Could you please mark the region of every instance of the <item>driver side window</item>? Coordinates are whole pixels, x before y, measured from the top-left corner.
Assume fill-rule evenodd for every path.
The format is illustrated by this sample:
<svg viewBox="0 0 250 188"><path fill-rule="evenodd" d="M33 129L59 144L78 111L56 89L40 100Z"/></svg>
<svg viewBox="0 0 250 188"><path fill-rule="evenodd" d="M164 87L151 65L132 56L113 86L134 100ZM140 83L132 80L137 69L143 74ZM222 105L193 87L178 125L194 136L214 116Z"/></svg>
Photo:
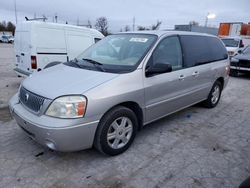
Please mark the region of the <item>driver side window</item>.
<svg viewBox="0 0 250 188"><path fill-rule="evenodd" d="M154 51L150 59L150 66L154 66L154 65L159 63L164 64L169 64L172 66L172 70L178 70L183 68L182 57L182 53L181 46L179 40L180 39L176 36L172 36L164 39L160 42Z"/></svg>

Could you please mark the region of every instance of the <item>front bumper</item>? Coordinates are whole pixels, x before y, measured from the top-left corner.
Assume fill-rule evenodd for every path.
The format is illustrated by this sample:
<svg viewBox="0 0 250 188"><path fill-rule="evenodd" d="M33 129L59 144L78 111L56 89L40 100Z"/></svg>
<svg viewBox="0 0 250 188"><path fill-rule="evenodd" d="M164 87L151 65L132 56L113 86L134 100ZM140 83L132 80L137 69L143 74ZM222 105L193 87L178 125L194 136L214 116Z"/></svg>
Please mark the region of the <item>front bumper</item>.
<svg viewBox="0 0 250 188"><path fill-rule="evenodd" d="M245 72L249 71L250 73L250 68L246 67L234 66L230 66L230 70L231 69L239 71L247 71Z"/></svg>
<svg viewBox="0 0 250 188"><path fill-rule="evenodd" d="M63 119L49 117L42 115L40 117L28 111L23 107L21 103L19 103L17 95L15 95L10 101L9 107L12 115L16 121L19 126L27 133L27 135L37 142L54 150L59 151L76 151L91 148L93 144L96 129L98 125L99 121L97 120L89 122L85 122L74 124L75 120ZM61 127L57 126L61 124Z"/></svg>

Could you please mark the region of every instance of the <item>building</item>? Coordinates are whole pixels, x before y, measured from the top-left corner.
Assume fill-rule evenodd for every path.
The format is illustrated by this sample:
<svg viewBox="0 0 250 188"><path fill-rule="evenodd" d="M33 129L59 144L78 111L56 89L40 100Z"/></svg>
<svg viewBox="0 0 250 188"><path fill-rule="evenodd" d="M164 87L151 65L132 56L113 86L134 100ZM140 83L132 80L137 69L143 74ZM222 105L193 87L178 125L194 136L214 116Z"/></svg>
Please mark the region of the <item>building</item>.
<svg viewBox="0 0 250 188"><path fill-rule="evenodd" d="M197 25L188 24L186 25L175 25L175 26L174 30L181 31L185 31L196 32L205 33L215 35L219 34L218 33L218 28L212 27L199 26Z"/></svg>

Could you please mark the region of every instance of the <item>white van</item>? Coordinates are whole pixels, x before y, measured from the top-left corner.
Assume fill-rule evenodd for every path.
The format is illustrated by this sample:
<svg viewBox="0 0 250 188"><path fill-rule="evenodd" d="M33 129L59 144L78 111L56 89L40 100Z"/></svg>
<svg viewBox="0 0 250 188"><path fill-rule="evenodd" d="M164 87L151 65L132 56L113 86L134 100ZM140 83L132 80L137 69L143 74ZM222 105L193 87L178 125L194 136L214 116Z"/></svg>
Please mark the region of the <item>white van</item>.
<svg viewBox="0 0 250 188"><path fill-rule="evenodd" d="M237 36L233 37L225 37L221 39L225 45L228 53L230 57L234 56L238 51L239 49L244 47L243 42L241 38Z"/></svg>
<svg viewBox="0 0 250 188"><path fill-rule="evenodd" d="M53 23L49 23L36 21L26 21L17 25L15 36L15 44L16 64L14 70L19 76L28 76L33 72L42 70L45 66L52 62L65 62L75 58L76 57L87 48L104 37L100 32L94 29L64 24Z"/></svg>

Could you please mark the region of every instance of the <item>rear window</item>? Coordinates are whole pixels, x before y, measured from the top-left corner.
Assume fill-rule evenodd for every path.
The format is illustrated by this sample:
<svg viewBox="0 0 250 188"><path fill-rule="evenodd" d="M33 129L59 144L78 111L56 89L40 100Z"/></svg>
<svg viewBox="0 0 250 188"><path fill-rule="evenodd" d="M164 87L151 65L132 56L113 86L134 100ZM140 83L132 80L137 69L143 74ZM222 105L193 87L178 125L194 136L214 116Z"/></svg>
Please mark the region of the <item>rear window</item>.
<svg viewBox="0 0 250 188"><path fill-rule="evenodd" d="M180 37L183 48L184 57L184 61L185 67L190 67L208 63L225 59L227 59L227 52L223 44L219 39L215 37L201 36L184 35Z"/></svg>

